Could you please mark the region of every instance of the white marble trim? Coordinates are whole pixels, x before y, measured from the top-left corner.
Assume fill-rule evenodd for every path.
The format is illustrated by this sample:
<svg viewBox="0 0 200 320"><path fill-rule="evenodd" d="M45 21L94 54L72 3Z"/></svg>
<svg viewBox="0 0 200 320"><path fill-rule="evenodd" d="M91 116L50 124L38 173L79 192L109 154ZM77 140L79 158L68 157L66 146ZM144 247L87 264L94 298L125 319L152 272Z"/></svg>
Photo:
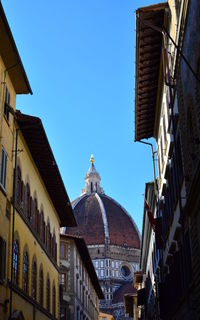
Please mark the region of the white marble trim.
<svg viewBox="0 0 200 320"><path fill-rule="evenodd" d="M97 199L101 210L103 222L104 224L104 228L105 238L109 240L109 235L108 224L105 208L103 202L97 193L95 193L95 196Z"/></svg>

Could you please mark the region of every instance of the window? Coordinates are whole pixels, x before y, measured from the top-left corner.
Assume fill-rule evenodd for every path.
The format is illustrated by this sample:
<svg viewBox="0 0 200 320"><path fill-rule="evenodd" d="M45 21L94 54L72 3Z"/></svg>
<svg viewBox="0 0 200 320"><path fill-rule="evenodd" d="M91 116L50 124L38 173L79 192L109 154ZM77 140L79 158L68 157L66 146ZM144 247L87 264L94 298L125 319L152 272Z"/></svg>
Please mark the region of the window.
<svg viewBox="0 0 200 320"><path fill-rule="evenodd" d="M100 276L103 277L104 275L104 270L102 268L100 271Z"/></svg>
<svg viewBox="0 0 200 320"><path fill-rule="evenodd" d="M43 294L44 280L43 275L43 271L41 268L39 276L39 302L42 307L43 305Z"/></svg>
<svg viewBox="0 0 200 320"><path fill-rule="evenodd" d="M16 194L17 202L20 203L21 203L22 199L22 186L21 175L21 171L19 165L17 168L17 174L16 189Z"/></svg>
<svg viewBox="0 0 200 320"><path fill-rule="evenodd" d="M101 260L100 265L102 267L104 267L104 262L105 261Z"/></svg>
<svg viewBox="0 0 200 320"><path fill-rule="evenodd" d="M44 219L44 215L43 211L41 211L40 218L40 237L44 244L45 240L45 226Z"/></svg>
<svg viewBox="0 0 200 320"><path fill-rule="evenodd" d="M37 298L37 266L35 261L34 260L32 267L32 298L36 300Z"/></svg>
<svg viewBox="0 0 200 320"><path fill-rule="evenodd" d="M63 291L66 291L67 284L66 279L67 281L67 277L66 273L61 273L61 284L63 288Z"/></svg>
<svg viewBox="0 0 200 320"><path fill-rule="evenodd" d="M38 231L38 211L37 207L38 208L37 201L36 197L33 201L33 206L32 219L32 223L35 230Z"/></svg>
<svg viewBox="0 0 200 320"><path fill-rule="evenodd" d="M175 6L177 18L178 21L179 19L180 10L181 4L181 0L175 0Z"/></svg>
<svg viewBox="0 0 200 320"><path fill-rule="evenodd" d="M76 319L79 320L80 319L79 316L79 307L77 307L76 312Z"/></svg>
<svg viewBox="0 0 200 320"><path fill-rule="evenodd" d="M10 106L10 94L6 85L5 89L5 93L4 108L4 115L6 118L8 122L9 120L9 111L8 107Z"/></svg>
<svg viewBox="0 0 200 320"><path fill-rule="evenodd" d="M93 263L95 263L95 267L98 268L98 260Z"/></svg>
<svg viewBox="0 0 200 320"><path fill-rule="evenodd" d="M106 266L109 267L110 267L110 260L108 259L106 259Z"/></svg>
<svg viewBox="0 0 200 320"><path fill-rule="evenodd" d="M66 258L66 259L68 258L69 244L69 243L64 242L66 243L61 242L60 248L60 252L61 258ZM77 258L77 265L79 264L78 261L78 255Z"/></svg>
<svg viewBox="0 0 200 320"><path fill-rule="evenodd" d="M47 280L46 289L46 307L48 312L50 312L50 281L48 276Z"/></svg>
<svg viewBox="0 0 200 320"><path fill-rule="evenodd" d="M23 266L23 289L27 294L28 292L29 276L29 260L28 253L26 252L24 253Z"/></svg>
<svg viewBox="0 0 200 320"><path fill-rule="evenodd" d="M6 241L0 237L0 281L4 281L5 280L6 266Z"/></svg>
<svg viewBox="0 0 200 320"><path fill-rule="evenodd" d="M30 188L28 182L26 185L26 194L25 199L26 207L25 205L26 214L31 223L32 223L31 207L31 203Z"/></svg>
<svg viewBox="0 0 200 320"><path fill-rule="evenodd" d="M124 265L123 267L122 265L121 272L122 276L126 278L127 277L131 274L131 272L128 266Z"/></svg>
<svg viewBox="0 0 200 320"><path fill-rule="evenodd" d="M55 233L54 232L52 239L52 256L55 261L57 261L57 246Z"/></svg>
<svg viewBox="0 0 200 320"><path fill-rule="evenodd" d="M14 244L13 259L13 283L17 285L18 284L19 270L19 244L18 240L15 240Z"/></svg>
<svg viewBox="0 0 200 320"><path fill-rule="evenodd" d="M47 228L47 249L50 253L51 251L51 237L50 228L50 224L48 221Z"/></svg>
<svg viewBox="0 0 200 320"><path fill-rule="evenodd" d="M0 171L0 184L4 187L2 188L6 189L6 177L7 161L7 155L2 145L1 152L1 156Z"/></svg>
<svg viewBox="0 0 200 320"><path fill-rule="evenodd" d="M56 315L56 293L55 284L53 287L53 296L52 303L53 303L52 308L52 312L54 319Z"/></svg>

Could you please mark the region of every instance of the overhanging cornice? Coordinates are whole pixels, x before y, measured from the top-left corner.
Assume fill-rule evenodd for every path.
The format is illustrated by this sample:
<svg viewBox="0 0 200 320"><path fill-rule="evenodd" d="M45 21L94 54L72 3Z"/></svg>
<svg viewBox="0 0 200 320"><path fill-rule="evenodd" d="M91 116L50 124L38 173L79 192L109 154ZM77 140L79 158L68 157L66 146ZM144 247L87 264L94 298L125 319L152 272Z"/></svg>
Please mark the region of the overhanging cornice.
<svg viewBox="0 0 200 320"><path fill-rule="evenodd" d="M158 92L161 56L162 44L162 33L150 27L148 23L153 25L157 28L161 30L164 25L166 10L168 7L168 3L162 3L156 5L140 8L136 11L136 69L135 92L135 141L148 138L153 137L155 120L157 96Z"/></svg>

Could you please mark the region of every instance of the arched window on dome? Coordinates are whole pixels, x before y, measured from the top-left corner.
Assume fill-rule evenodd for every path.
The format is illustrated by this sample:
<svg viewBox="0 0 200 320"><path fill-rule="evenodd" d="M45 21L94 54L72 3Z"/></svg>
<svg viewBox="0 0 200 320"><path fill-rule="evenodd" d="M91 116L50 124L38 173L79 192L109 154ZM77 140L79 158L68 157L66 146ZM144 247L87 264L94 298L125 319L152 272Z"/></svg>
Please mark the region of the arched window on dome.
<svg viewBox="0 0 200 320"><path fill-rule="evenodd" d="M93 183L91 181L91 194L93 191Z"/></svg>

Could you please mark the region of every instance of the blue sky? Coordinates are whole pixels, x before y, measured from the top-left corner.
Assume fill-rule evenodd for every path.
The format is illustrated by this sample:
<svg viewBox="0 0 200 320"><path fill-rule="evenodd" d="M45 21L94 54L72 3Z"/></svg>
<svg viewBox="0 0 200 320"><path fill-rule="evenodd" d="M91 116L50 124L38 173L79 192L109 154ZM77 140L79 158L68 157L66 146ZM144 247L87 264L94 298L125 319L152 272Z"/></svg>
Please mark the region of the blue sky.
<svg viewBox="0 0 200 320"><path fill-rule="evenodd" d="M94 154L96 168L101 177L101 184L106 194L118 201L132 216L141 232L142 226L144 183L153 179L153 168L150 148L134 141L134 93L135 51L135 10L139 7L154 3L154 1L106 0L43 0L29 1L25 0L11 1L1 0L34 94L17 97L17 108L25 113L37 116L41 118L71 201L76 198L84 186L84 177L90 165L89 161L90 155Z"/></svg>

